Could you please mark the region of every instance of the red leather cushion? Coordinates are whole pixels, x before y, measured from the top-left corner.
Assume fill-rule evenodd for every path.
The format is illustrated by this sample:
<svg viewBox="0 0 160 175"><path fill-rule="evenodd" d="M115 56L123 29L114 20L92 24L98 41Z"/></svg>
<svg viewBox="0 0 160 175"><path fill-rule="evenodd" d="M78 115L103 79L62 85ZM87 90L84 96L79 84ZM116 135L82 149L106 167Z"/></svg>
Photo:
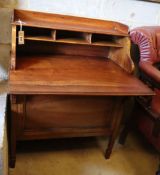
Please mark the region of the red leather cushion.
<svg viewBox="0 0 160 175"><path fill-rule="evenodd" d="M145 136L149 141L150 143L154 145L155 148L159 151L160 151L160 135L159 133L158 137L155 137L152 132L153 132L154 124L150 118L145 116L142 116L138 118L138 127L139 129Z"/></svg>
<svg viewBox="0 0 160 175"><path fill-rule="evenodd" d="M160 119L160 90L158 89L154 89L154 91L156 94L157 95L153 96L151 104L151 108L153 112L157 114L157 118L158 116Z"/></svg>
<svg viewBox="0 0 160 175"><path fill-rule="evenodd" d="M160 62L160 31L156 33L157 43L157 53L158 59Z"/></svg>

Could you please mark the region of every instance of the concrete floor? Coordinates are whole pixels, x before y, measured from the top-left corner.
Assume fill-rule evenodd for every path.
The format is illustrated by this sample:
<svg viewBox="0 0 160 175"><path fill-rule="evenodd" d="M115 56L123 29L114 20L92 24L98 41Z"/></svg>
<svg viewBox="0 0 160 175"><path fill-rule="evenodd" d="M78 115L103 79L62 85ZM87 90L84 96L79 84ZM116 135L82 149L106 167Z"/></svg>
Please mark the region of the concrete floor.
<svg viewBox="0 0 160 175"><path fill-rule="evenodd" d="M10 175L155 175L156 170L158 166L158 155L155 151L150 148L145 146L146 144L138 139L134 134L130 134L124 147L116 143L112 154L110 160L105 160L104 156L104 152L107 142L105 138L85 138L63 139L57 139L45 141L27 142L19 143L18 148L17 156L17 160L15 169L10 169Z"/></svg>

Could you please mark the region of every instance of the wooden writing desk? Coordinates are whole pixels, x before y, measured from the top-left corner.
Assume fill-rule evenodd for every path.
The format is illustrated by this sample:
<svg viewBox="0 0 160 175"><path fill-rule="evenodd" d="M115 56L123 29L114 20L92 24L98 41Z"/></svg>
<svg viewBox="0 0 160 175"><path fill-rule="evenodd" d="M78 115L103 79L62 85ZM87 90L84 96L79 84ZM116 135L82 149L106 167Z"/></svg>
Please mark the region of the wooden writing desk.
<svg viewBox="0 0 160 175"><path fill-rule="evenodd" d="M109 136L109 144L105 156L109 158L119 127L123 113L124 101L128 96L149 95L153 95L153 92L145 85L132 75L134 69L134 65L130 57L130 41L128 37L128 27L122 24L114 22L67 16L41 13L21 10L15 10L12 25L12 49L11 58L10 83L10 100L11 112L10 121L11 125L10 160L10 166L14 168L15 162L16 144L16 140L44 139L48 138L96 136L100 136L104 135ZM18 32L20 28L19 18L23 23L25 44L21 45L17 43Z"/></svg>

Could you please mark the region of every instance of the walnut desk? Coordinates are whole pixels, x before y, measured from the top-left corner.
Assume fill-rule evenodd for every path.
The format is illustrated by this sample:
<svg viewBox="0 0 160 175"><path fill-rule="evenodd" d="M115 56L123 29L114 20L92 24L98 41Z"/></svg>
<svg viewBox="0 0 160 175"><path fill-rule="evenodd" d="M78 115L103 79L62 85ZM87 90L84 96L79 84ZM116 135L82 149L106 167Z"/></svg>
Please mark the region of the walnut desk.
<svg viewBox="0 0 160 175"><path fill-rule="evenodd" d="M10 166L15 167L16 147L16 141L20 140L43 139L66 137L109 136L109 142L105 157L109 158L118 130L123 113L124 100L128 97L142 95L153 95L153 92L145 85L132 75L134 69L134 65L130 57L130 42L128 34L128 27L122 24L115 22L52 14L29 11L18 10L14 10L12 25L12 45L11 58L10 77L9 81L10 87L10 126ZM24 44L19 44L19 30L24 31Z"/></svg>

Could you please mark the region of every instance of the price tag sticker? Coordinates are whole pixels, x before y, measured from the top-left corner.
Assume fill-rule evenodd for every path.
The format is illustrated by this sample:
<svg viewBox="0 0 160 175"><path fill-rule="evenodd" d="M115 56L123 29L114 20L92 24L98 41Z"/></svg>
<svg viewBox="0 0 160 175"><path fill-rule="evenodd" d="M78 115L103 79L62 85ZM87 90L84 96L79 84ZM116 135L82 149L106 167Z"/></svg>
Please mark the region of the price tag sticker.
<svg viewBox="0 0 160 175"><path fill-rule="evenodd" d="M20 45L24 44L24 31L20 31L22 30L18 31L18 44Z"/></svg>
<svg viewBox="0 0 160 175"><path fill-rule="evenodd" d="M18 32L18 44L20 45L24 44L24 31L22 29L22 20L21 22L20 18L18 22L20 23L20 30Z"/></svg>

